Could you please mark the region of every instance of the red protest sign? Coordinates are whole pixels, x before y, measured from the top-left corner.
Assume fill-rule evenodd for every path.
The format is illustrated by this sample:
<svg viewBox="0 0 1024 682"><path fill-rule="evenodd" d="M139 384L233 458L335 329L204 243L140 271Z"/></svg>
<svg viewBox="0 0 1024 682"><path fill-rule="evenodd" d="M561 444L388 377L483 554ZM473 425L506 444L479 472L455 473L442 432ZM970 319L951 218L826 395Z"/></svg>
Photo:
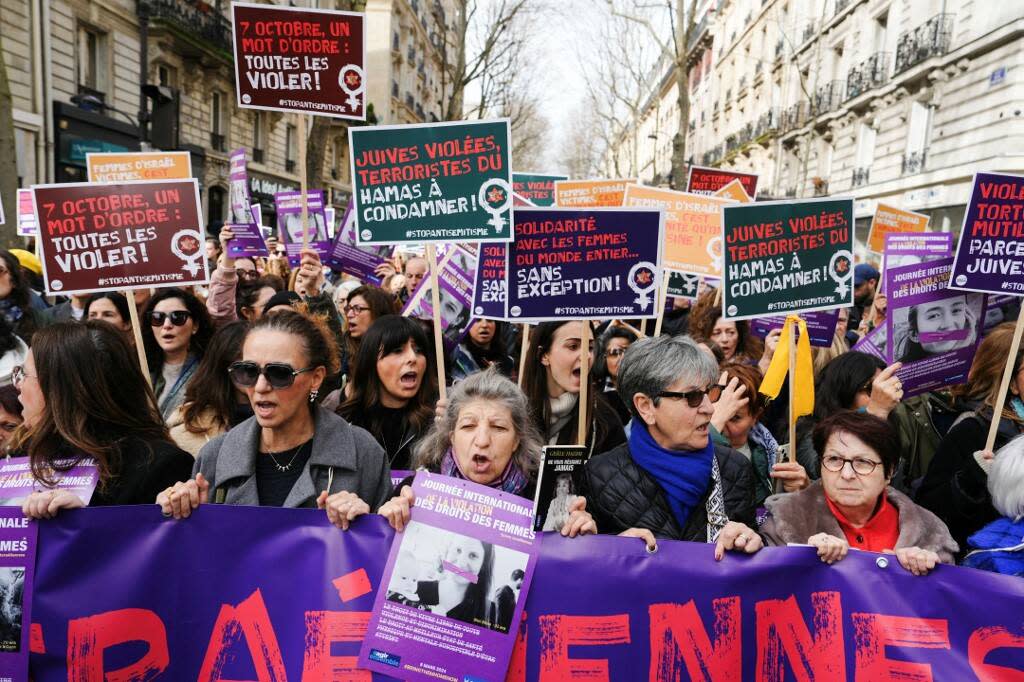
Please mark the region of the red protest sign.
<svg viewBox="0 0 1024 682"><path fill-rule="evenodd" d="M204 240L197 179L128 182L115 184L67 183L33 186L45 285L48 294L63 294L200 284L208 282L207 264L203 251Z"/></svg>
<svg viewBox="0 0 1024 682"><path fill-rule="evenodd" d="M743 189L751 200L755 199L758 180L758 175L721 169L692 166L689 172L687 187L687 192L699 194L712 195L721 189L727 186L735 180L739 180Z"/></svg>
<svg viewBox="0 0 1024 682"><path fill-rule="evenodd" d="M276 7L258 4L232 3L236 87L239 107L317 114L355 120L366 120L366 34L365 15L361 13L288 7Z"/></svg>

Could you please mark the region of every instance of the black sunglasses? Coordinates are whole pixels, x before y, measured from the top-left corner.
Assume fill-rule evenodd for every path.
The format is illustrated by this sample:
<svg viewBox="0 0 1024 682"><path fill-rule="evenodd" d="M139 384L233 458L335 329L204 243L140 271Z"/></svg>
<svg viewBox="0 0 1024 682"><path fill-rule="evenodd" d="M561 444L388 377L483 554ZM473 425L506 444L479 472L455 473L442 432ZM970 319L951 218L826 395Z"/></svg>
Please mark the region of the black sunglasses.
<svg viewBox="0 0 1024 682"><path fill-rule="evenodd" d="M151 311L146 314L149 324L154 327L162 327L166 319L170 318L171 323L175 326L183 326L191 317L191 313L183 310L164 312Z"/></svg>
<svg viewBox="0 0 1024 682"><path fill-rule="evenodd" d="M231 364L228 369L229 377L236 386L246 388L254 386L257 382L261 374L265 377L272 388L278 390L282 390L292 386L297 375L315 369L312 367L296 370L290 365L283 363L268 363L261 368L256 362L239 361Z"/></svg>
<svg viewBox="0 0 1024 682"><path fill-rule="evenodd" d="M724 388L722 385L714 384L704 389L697 389L685 392L663 391L657 394L658 397L681 399L685 399L689 407L693 408L697 408L702 405L705 394L713 404L719 399Z"/></svg>

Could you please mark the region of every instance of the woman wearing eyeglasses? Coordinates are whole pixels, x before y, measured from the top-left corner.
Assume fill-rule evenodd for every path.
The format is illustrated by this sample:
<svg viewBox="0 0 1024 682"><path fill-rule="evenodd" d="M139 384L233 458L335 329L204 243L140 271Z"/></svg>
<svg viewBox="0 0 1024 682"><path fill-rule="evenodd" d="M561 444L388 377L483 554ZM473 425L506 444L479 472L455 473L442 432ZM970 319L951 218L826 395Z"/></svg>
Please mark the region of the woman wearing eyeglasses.
<svg viewBox="0 0 1024 682"><path fill-rule="evenodd" d="M474 373L494 366L504 376L511 377L514 364L506 349L504 329L504 323L482 318L475 318L471 322L463 340L457 347L452 359L452 381L461 381Z"/></svg>
<svg viewBox="0 0 1024 682"><path fill-rule="evenodd" d="M599 342L599 350L594 369L594 380L600 387L603 383L603 396L616 411L622 424L627 424L631 417L628 409L617 392L617 386L618 368L622 358L629 346L637 340L637 335L625 327L612 324L602 335Z"/></svg>
<svg viewBox="0 0 1024 682"><path fill-rule="evenodd" d="M844 558L851 547L865 551L893 553L902 567L916 575L925 575L939 563L952 564L958 546L941 520L889 485L900 457L896 433L887 421L868 413L842 411L824 419L815 428L813 434L814 448L820 453L821 479L800 492L771 496L766 502L769 517L760 529L767 545L808 544L815 548L822 561L831 564Z"/></svg>
<svg viewBox="0 0 1024 682"><path fill-rule="evenodd" d="M180 482L158 495L157 502L167 516L186 518L196 506L205 502L257 506L325 508L331 522L344 529L356 516L375 510L386 500L391 488L390 471L381 448L366 431L354 427L316 403L323 381L337 367L337 351L324 320L292 311L281 311L265 316L252 325L243 342L241 360L230 365L229 375L236 386L246 393L255 415L202 447L194 468L195 480Z"/></svg>
<svg viewBox="0 0 1024 682"><path fill-rule="evenodd" d="M193 294L178 288L168 288L159 290L149 301L144 314L142 334L154 391L162 417L166 422L183 402L187 386L198 366L213 331L213 326L205 306Z"/></svg>
<svg viewBox="0 0 1024 682"><path fill-rule="evenodd" d="M391 469L409 471L413 449L431 425L438 396L433 354L422 326L412 319L396 315L385 315L376 320L362 338L358 353L351 368L349 395L336 412L351 424L366 429L384 449Z"/></svg>
<svg viewBox="0 0 1024 682"><path fill-rule="evenodd" d="M81 323L59 323L38 332L24 365L15 369L14 376L27 432L18 449L29 456L34 477L44 485L53 483L51 471L64 471L89 457L98 463L99 481L88 506L148 504L162 488L189 475L193 459L171 441L137 361L124 336L107 323L88 321ZM51 518L60 510L85 506L84 501L68 490L32 493L22 507L30 518Z"/></svg>
<svg viewBox="0 0 1024 682"><path fill-rule="evenodd" d="M345 377L351 373L351 365L355 360L362 338L375 320L385 315L400 313L397 298L382 289L369 285L363 285L349 292L346 303L341 312L345 320L346 326L341 345L341 372Z"/></svg>
<svg viewBox="0 0 1024 682"><path fill-rule="evenodd" d="M642 339L631 346L622 359L618 374L619 391L634 415L628 442L587 461L582 489L590 511L602 533L617 533L640 528L659 538L716 543L716 558L720 559L726 549L752 553L763 545L755 530L754 475L750 462L732 448L714 443L709 435L715 402L722 392L717 364L689 338L664 336Z"/></svg>

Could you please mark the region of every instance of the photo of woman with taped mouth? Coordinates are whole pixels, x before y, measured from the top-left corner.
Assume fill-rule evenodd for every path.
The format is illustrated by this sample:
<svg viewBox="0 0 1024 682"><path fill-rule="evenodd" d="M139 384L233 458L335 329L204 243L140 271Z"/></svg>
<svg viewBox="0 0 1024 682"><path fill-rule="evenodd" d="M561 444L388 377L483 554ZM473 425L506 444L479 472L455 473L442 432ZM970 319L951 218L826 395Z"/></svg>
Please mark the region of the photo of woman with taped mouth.
<svg viewBox="0 0 1024 682"><path fill-rule="evenodd" d="M974 346L978 335L979 321L983 319L984 296L979 294L964 294L920 303L904 308L893 308L893 328L894 358L905 364L949 353Z"/></svg>

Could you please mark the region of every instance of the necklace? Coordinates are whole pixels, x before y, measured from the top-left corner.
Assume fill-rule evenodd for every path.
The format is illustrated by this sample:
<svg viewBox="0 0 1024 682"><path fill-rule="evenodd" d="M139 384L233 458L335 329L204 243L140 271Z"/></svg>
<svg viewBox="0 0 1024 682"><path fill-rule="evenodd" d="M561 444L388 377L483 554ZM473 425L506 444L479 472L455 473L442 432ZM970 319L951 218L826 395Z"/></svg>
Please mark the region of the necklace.
<svg viewBox="0 0 1024 682"><path fill-rule="evenodd" d="M275 455L283 454L285 453L276 453L268 451L267 452L271 459L276 469L280 472L286 472L291 469L298 455L306 444L302 444L294 449L294 453L289 461L286 465L282 465L277 459Z"/></svg>

